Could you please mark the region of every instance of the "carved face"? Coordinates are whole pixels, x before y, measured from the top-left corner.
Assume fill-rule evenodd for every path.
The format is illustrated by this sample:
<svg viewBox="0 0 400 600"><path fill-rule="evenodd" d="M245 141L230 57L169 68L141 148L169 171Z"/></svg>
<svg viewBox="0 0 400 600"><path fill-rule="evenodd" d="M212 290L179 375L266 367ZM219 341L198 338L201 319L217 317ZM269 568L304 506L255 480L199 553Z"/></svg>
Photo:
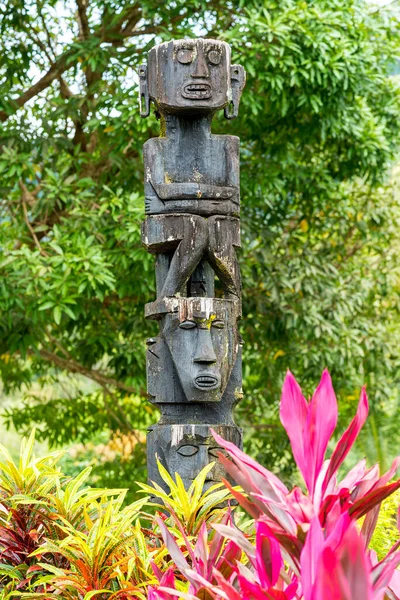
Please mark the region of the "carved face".
<svg viewBox="0 0 400 600"><path fill-rule="evenodd" d="M229 379L238 352L237 319L234 302L230 301L207 298L181 299L181 310L177 313L170 313L165 316L164 327L162 334L167 344L186 399L195 402L208 402L219 401Z"/></svg>
<svg viewBox="0 0 400 600"><path fill-rule="evenodd" d="M156 425L150 429L148 437L148 456L149 480L157 483L165 489L166 485L159 476L156 461L156 455L171 475L178 473L182 479L186 489L188 488L202 469L211 462L215 462L214 466L207 475L205 489L227 477L226 471L218 459L218 452L226 453L223 449L219 447L212 436L208 425ZM222 437L240 446L241 442L241 430L235 426L212 426Z"/></svg>
<svg viewBox="0 0 400 600"><path fill-rule="evenodd" d="M203 39L189 39L168 42L155 47L149 52L148 67L148 80L150 97L163 112L175 113L188 111L212 112L220 109L227 105L231 98L230 48L225 42Z"/></svg>

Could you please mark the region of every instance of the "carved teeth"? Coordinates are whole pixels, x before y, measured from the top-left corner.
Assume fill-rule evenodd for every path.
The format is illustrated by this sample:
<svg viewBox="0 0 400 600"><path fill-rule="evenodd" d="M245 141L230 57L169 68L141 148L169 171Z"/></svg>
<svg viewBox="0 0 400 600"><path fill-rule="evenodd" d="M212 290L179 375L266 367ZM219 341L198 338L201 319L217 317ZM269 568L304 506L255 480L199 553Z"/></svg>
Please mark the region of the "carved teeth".
<svg viewBox="0 0 400 600"><path fill-rule="evenodd" d="M205 387L210 388L216 386L218 382L218 378L211 376L200 376L196 377L195 382L199 387Z"/></svg>
<svg viewBox="0 0 400 600"><path fill-rule="evenodd" d="M189 91L208 91L209 87L208 85L204 84L193 84L186 86L186 90Z"/></svg>
<svg viewBox="0 0 400 600"><path fill-rule="evenodd" d="M211 97L211 88L210 84L206 83L191 83L185 85L182 92L183 97L190 99L207 99Z"/></svg>

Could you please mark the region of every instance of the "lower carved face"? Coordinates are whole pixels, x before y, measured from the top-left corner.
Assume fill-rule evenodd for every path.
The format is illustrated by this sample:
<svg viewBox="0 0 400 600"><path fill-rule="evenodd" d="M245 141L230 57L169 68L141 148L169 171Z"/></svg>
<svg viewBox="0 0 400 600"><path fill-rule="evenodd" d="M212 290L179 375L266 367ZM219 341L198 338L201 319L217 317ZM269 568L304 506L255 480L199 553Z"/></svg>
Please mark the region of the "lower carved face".
<svg viewBox="0 0 400 600"><path fill-rule="evenodd" d="M233 303L224 300L202 299L182 299L186 310L166 315L163 332L163 336L168 346L176 372L187 400L195 402L212 402L219 401L225 389L235 361L238 349L236 316Z"/></svg>
<svg viewBox="0 0 400 600"><path fill-rule="evenodd" d="M208 425L155 425L148 435L148 458L149 480L157 483L167 491L165 482L161 479L157 469L156 454L163 465L173 477L177 472L182 479L186 489L188 489L202 469L210 463L215 462L214 466L207 475L205 483L205 490L227 477L226 471L218 459L218 452L226 453L223 449L219 447L212 436ZM241 442L241 430L235 426L214 426L217 433L226 439L240 446Z"/></svg>

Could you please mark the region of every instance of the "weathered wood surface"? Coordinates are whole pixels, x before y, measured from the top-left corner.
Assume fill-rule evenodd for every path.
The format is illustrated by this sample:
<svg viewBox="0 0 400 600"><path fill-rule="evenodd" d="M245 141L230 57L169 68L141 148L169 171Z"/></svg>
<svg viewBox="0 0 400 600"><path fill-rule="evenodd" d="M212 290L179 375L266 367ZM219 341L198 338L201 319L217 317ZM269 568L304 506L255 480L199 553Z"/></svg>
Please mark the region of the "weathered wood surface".
<svg viewBox="0 0 400 600"><path fill-rule="evenodd" d="M241 397L241 344L237 326L241 311L241 286L236 251L240 244L239 138L233 136L211 134L211 123L215 112L223 109L227 119L236 117L246 74L240 65L230 65L230 46L217 40L200 39L171 41L155 47L148 54L148 64L139 68L141 116L148 116L152 102L161 121L161 137L148 140L144 146L145 192L146 218L142 228L142 241L147 250L155 255L157 299L146 306L146 317L159 321L159 336L148 340L147 367L149 400L161 410L160 422L148 430L148 462L149 480L167 488L157 473L156 454L170 473L179 473L187 487L204 466L216 459L216 444L210 433L211 426L227 439L241 446L241 430L233 422L232 409ZM219 481L225 474L221 464L210 472L208 483ZM220 282L220 297L215 298L215 278Z"/></svg>

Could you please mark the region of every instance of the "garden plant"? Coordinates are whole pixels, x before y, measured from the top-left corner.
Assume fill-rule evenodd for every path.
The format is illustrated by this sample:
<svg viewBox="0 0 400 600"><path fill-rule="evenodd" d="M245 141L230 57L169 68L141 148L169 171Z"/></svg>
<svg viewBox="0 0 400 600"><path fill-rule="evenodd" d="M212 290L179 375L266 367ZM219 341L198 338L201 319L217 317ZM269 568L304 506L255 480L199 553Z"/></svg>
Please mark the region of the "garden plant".
<svg viewBox="0 0 400 600"><path fill-rule="evenodd" d="M287 367L295 371L309 392L324 366L329 367L342 399L341 424L349 418L357 389L366 381L372 398L369 422L358 440L358 452L385 467L400 439L396 415L400 385L398 323L399 197L396 184L387 178L387 169L396 161L400 136L400 99L397 70L400 41L395 2L386 7L364 0L96 0L3 0L0 4L0 191L0 372L5 394L20 393L23 399L1 409L7 423L26 435L36 425L38 438L59 446L144 431L156 417L146 400L144 339L155 335L154 325L143 320L144 303L154 294L153 261L141 246L140 224L143 219L143 142L158 133L157 118L139 119L137 70L152 46L165 40L202 36L227 41L232 48L232 61L243 65L248 75L239 117L228 125L220 118L215 120L214 133L239 135L241 142L242 247L244 368L245 397L236 412L244 432L246 450L288 481L294 481L290 449L277 417L276 401ZM99 461L89 478L114 487L145 478L144 443L138 442L134 458L113 466Z"/></svg>
<svg viewBox="0 0 400 600"><path fill-rule="evenodd" d="M338 407L329 372L325 371L311 399L307 401L293 375L288 371L283 387L280 408L281 420L290 440L294 458L304 483L289 490L277 476L230 443L215 435L221 448L220 459L237 485L217 484L202 494L209 464L187 491L178 476L172 478L160 464L160 474L171 488L169 496L157 486L142 485L142 492L158 497L158 504L149 504L147 496L123 507L124 490L95 489L85 486L88 470L73 478L66 478L57 467L60 453L37 459L32 458L34 434L23 442L19 463L15 465L6 449L2 447L3 460L0 465L0 571L2 600L10 598L124 599L172 600L176 598L211 600L398 600L400 596L400 541L398 525L385 532L393 538L387 553L378 557L374 547L374 530L381 527L379 517L380 505L400 488L400 480L393 481L400 459L395 459L390 469L381 476L378 465L368 468L364 459L342 473L350 451L367 418L369 408L366 390L362 390L356 414L327 457L327 450L337 424ZM397 516L395 509L391 519L395 525Z"/></svg>

